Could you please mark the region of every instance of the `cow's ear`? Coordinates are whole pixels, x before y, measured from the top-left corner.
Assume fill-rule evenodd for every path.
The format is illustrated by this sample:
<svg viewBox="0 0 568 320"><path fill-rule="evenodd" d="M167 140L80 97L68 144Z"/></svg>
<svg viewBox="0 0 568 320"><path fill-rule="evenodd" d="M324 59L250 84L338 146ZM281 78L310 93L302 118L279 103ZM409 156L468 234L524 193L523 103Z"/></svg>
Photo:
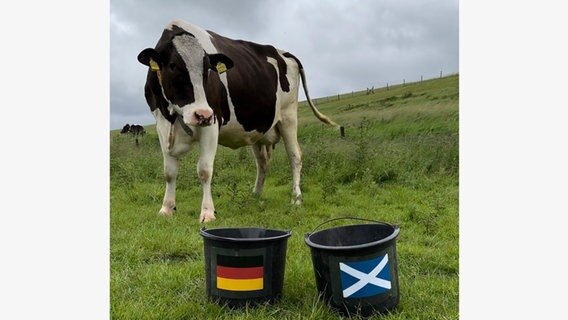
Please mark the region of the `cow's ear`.
<svg viewBox="0 0 568 320"><path fill-rule="evenodd" d="M151 48L147 48L140 52L137 58L139 62L147 66L151 66L151 62L149 61L153 60L155 62L160 63L159 55L155 50Z"/></svg>
<svg viewBox="0 0 568 320"><path fill-rule="evenodd" d="M219 73L220 74L225 72L233 67L233 61L225 55L223 54L210 54L209 57L210 62L211 66L211 69Z"/></svg>

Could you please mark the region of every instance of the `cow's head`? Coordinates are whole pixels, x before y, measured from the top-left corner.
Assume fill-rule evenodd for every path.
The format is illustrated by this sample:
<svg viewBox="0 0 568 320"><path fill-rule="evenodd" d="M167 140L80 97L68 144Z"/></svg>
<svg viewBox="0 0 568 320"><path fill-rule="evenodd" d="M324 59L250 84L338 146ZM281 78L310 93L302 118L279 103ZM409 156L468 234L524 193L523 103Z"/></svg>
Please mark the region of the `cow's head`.
<svg viewBox="0 0 568 320"><path fill-rule="evenodd" d="M149 48L143 50L138 56L138 61L147 66L157 75L164 97L175 111L182 116L185 123L194 126L207 126L213 123L214 116L212 108L209 106L204 89L207 85L209 71L222 73L234 66L232 60L222 54L207 54L196 38L185 30L174 26L173 30L165 29L155 49Z"/></svg>
<svg viewBox="0 0 568 320"><path fill-rule="evenodd" d="M122 129L120 132L121 134L126 133L128 133L130 130L130 125L128 124L126 124Z"/></svg>

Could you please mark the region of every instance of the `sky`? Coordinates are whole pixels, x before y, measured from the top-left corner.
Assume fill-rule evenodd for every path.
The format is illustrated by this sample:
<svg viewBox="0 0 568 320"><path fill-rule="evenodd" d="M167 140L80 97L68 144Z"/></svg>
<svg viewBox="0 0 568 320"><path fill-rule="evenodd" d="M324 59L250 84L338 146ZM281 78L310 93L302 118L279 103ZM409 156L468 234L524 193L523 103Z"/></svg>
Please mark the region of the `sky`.
<svg viewBox="0 0 568 320"><path fill-rule="evenodd" d="M110 129L119 129L126 123L155 124L154 119L144 98L144 89L147 67L139 63L136 58L139 52L156 44L164 28L171 20L180 19L230 38L246 40L263 44L269 44L292 53L301 60L306 72L310 96L314 98L385 86L389 84L408 82L437 77L441 74L459 73L459 0L361 0L339 1L309 0L181 0L161 1L139 0L110 0ZM300 101L306 97L300 89Z"/></svg>

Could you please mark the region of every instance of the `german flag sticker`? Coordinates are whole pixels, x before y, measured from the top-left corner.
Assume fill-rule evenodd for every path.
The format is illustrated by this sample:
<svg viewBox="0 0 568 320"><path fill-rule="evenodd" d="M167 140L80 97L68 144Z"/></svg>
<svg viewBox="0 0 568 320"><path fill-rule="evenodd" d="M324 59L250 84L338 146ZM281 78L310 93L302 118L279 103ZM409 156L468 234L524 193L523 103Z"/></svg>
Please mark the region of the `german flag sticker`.
<svg viewBox="0 0 568 320"><path fill-rule="evenodd" d="M217 264L216 268L217 284L217 289L232 291L255 291L264 289L264 275L263 256L240 256L240 257L221 255L217 255Z"/></svg>

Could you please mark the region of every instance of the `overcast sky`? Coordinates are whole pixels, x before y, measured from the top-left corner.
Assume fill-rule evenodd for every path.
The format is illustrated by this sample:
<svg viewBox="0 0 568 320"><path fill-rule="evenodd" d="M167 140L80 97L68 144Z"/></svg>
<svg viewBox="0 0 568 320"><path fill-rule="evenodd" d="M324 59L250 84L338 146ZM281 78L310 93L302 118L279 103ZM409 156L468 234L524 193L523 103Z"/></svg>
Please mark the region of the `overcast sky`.
<svg viewBox="0 0 568 320"><path fill-rule="evenodd" d="M459 72L459 0L361 0L339 1L307 0L175 0L161 1L139 0L110 0L110 129L117 129L127 123L154 124L154 119L144 98L143 89L147 68L139 63L136 58L141 50L155 46L165 25L171 20L180 19L231 38L247 40L263 44L269 44L292 53L300 59L306 71L310 94L313 98L360 90L373 86L382 87L389 83L407 82L436 77L442 72L448 74ZM300 100L306 99L301 91Z"/></svg>

